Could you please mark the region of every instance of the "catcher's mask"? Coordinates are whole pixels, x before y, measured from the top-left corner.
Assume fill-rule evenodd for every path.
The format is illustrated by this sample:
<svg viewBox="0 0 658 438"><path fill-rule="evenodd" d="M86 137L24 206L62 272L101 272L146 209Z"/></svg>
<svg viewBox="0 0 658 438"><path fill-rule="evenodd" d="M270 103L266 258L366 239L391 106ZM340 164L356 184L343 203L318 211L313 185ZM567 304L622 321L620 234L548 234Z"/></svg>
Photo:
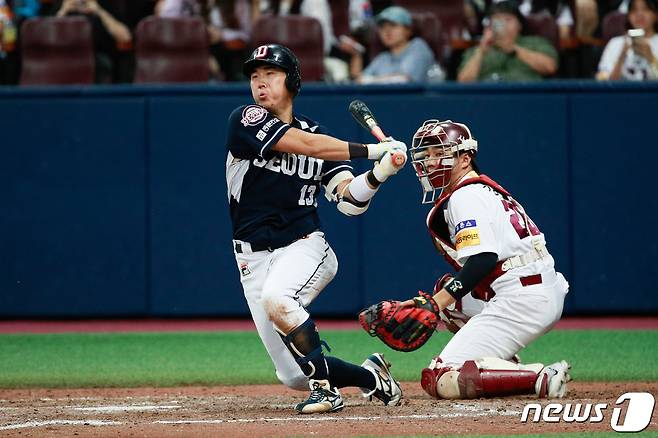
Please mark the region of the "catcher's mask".
<svg viewBox="0 0 658 438"><path fill-rule="evenodd" d="M422 204L433 203L442 192L444 188L448 186L456 158L463 152L469 153L474 157L477 151L477 141L473 138L469 129L466 125L449 120L443 121L432 119L424 122L414 134L410 151L413 165L423 191ZM477 165L472 161L473 168L477 172Z"/></svg>

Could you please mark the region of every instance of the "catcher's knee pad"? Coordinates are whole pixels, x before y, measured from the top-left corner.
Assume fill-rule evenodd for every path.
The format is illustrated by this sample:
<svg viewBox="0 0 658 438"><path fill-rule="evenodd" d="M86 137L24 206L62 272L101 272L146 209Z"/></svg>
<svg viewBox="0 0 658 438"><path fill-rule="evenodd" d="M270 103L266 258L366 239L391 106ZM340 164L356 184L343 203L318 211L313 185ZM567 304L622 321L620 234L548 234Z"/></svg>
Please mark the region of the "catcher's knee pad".
<svg viewBox="0 0 658 438"><path fill-rule="evenodd" d="M459 372L451 368L446 368L434 369L426 368L422 370L421 385L426 392L432 397L438 399L458 399L462 398L459 389L458 380Z"/></svg>
<svg viewBox="0 0 658 438"><path fill-rule="evenodd" d="M421 377L421 386L431 397L439 399L452 399L459 398L459 388L457 382L459 372L450 366L441 366L442 361L440 357L435 357L431 362L429 367L422 370Z"/></svg>

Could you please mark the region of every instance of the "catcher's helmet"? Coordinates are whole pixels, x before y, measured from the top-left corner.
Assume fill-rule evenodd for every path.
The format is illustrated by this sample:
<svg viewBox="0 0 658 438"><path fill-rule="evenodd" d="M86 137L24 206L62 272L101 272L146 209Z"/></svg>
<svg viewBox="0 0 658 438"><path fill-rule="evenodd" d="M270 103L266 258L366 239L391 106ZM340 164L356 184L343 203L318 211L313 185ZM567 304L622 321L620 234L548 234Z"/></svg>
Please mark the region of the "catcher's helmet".
<svg viewBox="0 0 658 438"><path fill-rule="evenodd" d="M301 74L299 61L293 52L288 48L279 44L268 44L260 46L254 50L243 66L243 72L248 78L255 69L255 68L261 65L271 65L276 66L282 69L286 72L286 86L293 95L297 95L301 87Z"/></svg>
<svg viewBox="0 0 658 438"><path fill-rule="evenodd" d="M455 163L455 157L464 152L470 153L474 157L477 152L477 142L472 136L470 130L466 125L448 120L444 121L434 120L427 120L418 129L413 137L410 150L413 164L423 190L423 203L431 203L436 199L437 191L441 192L449 183L452 170ZM473 170L478 171L477 165L472 161Z"/></svg>

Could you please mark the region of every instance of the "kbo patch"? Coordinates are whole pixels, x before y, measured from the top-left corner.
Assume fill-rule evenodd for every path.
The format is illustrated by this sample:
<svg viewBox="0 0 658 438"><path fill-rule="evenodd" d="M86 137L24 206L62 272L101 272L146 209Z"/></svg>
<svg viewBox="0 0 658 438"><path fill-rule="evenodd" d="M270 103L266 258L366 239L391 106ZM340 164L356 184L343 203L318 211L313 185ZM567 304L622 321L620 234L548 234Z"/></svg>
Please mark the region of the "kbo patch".
<svg viewBox="0 0 658 438"><path fill-rule="evenodd" d="M477 225L476 220L472 219L463 221L456 225L455 230L455 246L457 250L469 246L475 246L480 244L479 232Z"/></svg>
<svg viewBox="0 0 658 438"><path fill-rule="evenodd" d="M255 126L262 122L266 117L268 113L266 109L260 106L256 105L250 105L245 108L242 113L242 117L241 122L245 127L250 126Z"/></svg>

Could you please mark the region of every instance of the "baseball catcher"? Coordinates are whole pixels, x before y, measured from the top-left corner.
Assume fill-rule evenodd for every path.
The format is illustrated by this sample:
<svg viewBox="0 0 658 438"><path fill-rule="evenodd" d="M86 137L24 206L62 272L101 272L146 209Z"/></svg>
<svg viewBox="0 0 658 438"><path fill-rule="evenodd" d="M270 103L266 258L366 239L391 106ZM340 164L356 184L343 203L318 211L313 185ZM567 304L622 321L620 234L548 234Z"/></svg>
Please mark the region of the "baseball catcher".
<svg viewBox="0 0 658 438"><path fill-rule="evenodd" d="M457 273L443 275L436 283L432 295L421 291L417 297L404 301L386 300L361 311L359 318L364 330L398 351L412 351L424 345L441 322L455 335L422 372L421 385L431 397L446 399L463 399L520 394L535 394L539 397L560 398L566 394L570 366L565 360L549 365L519 363L517 353L531 342L548 331L560 318L568 285L562 274L555 271L553 258L547 249L544 235L510 193L490 178L481 174L475 161L478 145L467 125L450 121L428 120L415 132L410 150L413 165L423 190L423 203L434 203L426 221L435 246Z"/></svg>

